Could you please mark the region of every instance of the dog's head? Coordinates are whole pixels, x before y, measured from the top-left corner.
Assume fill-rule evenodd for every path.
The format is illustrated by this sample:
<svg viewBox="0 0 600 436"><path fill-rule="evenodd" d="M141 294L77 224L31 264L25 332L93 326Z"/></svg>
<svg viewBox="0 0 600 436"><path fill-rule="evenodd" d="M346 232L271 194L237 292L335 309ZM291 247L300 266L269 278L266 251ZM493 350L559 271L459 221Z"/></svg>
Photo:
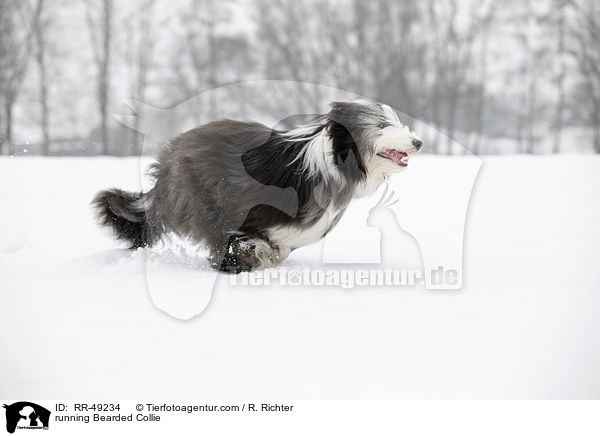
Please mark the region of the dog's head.
<svg viewBox="0 0 600 436"><path fill-rule="evenodd" d="M423 142L406 126L401 123L397 115L389 106L365 100L356 100L348 102L332 102L332 107L328 115L327 131L331 138L335 164L348 176L353 176L361 178L383 178L403 170L408 164L409 156L419 151Z"/></svg>

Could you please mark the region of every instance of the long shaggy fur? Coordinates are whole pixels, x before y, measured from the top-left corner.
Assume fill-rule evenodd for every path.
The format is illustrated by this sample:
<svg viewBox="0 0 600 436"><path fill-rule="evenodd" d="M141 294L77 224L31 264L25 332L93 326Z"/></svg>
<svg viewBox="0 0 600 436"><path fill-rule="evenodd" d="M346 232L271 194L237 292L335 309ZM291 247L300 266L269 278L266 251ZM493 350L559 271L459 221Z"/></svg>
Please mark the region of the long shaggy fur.
<svg viewBox="0 0 600 436"><path fill-rule="evenodd" d="M96 209L100 224L112 228L118 239L128 242L131 249L148 246L148 226L147 228L145 209L138 204L142 198L143 194L126 192L117 188L99 192L94 199L92 203Z"/></svg>
<svg viewBox="0 0 600 436"><path fill-rule="evenodd" d="M389 107L365 101L333 103L330 113L316 117L311 124L291 131L277 131L257 123L226 120L212 122L186 132L170 141L160 152L150 171L156 183L147 193L130 193L115 189L100 192L94 200L101 224L112 228L119 239L129 241L131 248L151 246L166 232L172 232L209 247L211 264L219 270L237 272L272 266L284 260L292 250L322 238L338 221L351 200L374 191L385 178L403 168L386 152L392 148L407 155L418 150L420 143L408 129L404 128Z"/></svg>

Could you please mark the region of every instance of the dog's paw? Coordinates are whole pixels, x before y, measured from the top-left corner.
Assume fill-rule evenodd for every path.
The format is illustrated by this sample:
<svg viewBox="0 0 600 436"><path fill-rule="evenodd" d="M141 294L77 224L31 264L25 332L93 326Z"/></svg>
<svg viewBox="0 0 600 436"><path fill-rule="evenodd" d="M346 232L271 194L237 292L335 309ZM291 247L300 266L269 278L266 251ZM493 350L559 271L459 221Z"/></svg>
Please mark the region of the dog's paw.
<svg viewBox="0 0 600 436"><path fill-rule="evenodd" d="M238 274L242 272L249 272L255 270L254 266L248 263L244 258L240 258L234 255L228 253L224 257L220 263L217 268L219 271L231 274Z"/></svg>

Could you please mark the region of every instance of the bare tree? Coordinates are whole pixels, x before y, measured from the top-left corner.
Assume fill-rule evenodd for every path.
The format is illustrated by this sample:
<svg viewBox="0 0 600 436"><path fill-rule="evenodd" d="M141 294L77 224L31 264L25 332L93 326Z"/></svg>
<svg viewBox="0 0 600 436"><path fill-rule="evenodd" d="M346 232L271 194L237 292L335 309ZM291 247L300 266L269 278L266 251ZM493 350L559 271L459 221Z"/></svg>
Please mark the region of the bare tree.
<svg viewBox="0 0 600 436"><path fill-rule="evenodd" d="M433 50L434 76L431 106L434 123L438 129L445 128L448 139L446 150L448 154L452 154L452 144L456 137L457 120L461 103L469 83L468 74L472 67L476 44L481 31L489 26L494 14L495 4L493 0L470 5L466 11L462 9L466 6L456 0L447 0L443 3L432 0L429 4L429 14L434 36ZM435 138L434 143L434 151L439 152L439 138Z"/></svg>
<svg viewBox="0 0 600 436"><path fill-rule="evenodd" d="M13 142L14 109L25 76L32 51L33 33L27 30L37 27L39 15L30 16L27 12L25 3L21 3L10 0L0 0L0 98L2 105L2 115L0 119L2 127L2 133L0 137L0 153L4 152L9 153Z"/></svg>
<svg viewBox="0 0 600 436"><path fill-rule="evenodd" d="M102 150L103 154L108 154L110 138L108 122L109 116L108 111L108 107L110 91L110 67L112 59L112 42L114 6L113 0L99 0L98 2L89 0L87 6L87 19L94 61L96 68L96 97L100 119L100 132L102 143Z"/></svg>
<svg viewBox="0 0 600 436"><path fill-rule="evenodd" d="M572 0L572 6L576 17L570 30L576 45L570 52L576 61L586 92L587 101L585 101L587 120L593 131L593 144L596 152L600 154L600 4L594 0Z"/></svg>
<svg viewBox="0 0 600 436"><path fill-rule="evenodd" d="M442 32L439 15L434 1L428 2L429 22L431 26L433 38L432 45L432 69L434 73L431 86L432 90L429 105L431 109L431 119L435 127L436 135L432 140L432 149L435 154L439 153L440 135L440 130L442 126L441 112L440 108L441 104L441 92L443 88L444 72L444 63L445 63L443 47Z"/></svg>
<svg viewBox="0 0 600 436"><path fill-rule="evenodd" d="M48 13L45 6L45 0L36 0L33 13L36 18L34 22L33 32L35 36L35 58L39 75L40 122L42 132L41 155L49 155L50 139L50 130L48 92L47 55L47 29L49 26L49 20Z"/></svg>
<svg viewBox="0 0 600 436"><path fill-rule="evenodd" d="M378 30L369 42L371 47L380 44L381 50L366 49L373 52L376 60L373 64L374 68L372 72L375 82L374 97L379 100L387 102L415 116L419 114L424 108L425 100L423 90L427 89L425 73L423 62L426 56L427 45L421 33L420 28L423 18L423 9L418 1L408 0L402 3L391 0L380 0L375 10L376 18L374 28Z"/></svg>
<svg viewBox="0 0 600 436"><path fill-rule="evenodd" d="M369 3L359 0L354 0L352 4L353 12L353 26L356 37L356 46L355 51L356 55L356 59L365 59L369 50L368 35L367 36L370 12ZM366 92L365 75L361 74L354 74L354 86L358 94L365 95ZM338 41L340 44L342 41Z"/></svg>
<svg viewBox="0 0 600 436"><path fill-rule="evenodd" d="M226 77L231 77L231 68L227 68L230 62L236 61L240 52L232 53L234 46L230 44L237 38L219 34L218 28L230 20L231 16L229 9L231 1L201 0L192 0L185 14L179 18L178 23L182 31L183 37L178 50L174 52L173 63L173 71L175 75L175 88L180 98L189 98L207 90L216 88L228 82ZM218 112L219 101L215 98L216 94L210 93L211 102L207 108L197 108L211 118ZM235 58L226 58L232 54Z"/></svg>
<svg viewBox="0 0 600 436"><path fill-rule="evenodd" d="M157 0L144 0L140 5L136 4L136 8L131 13L127 25L129 31L129 44L126 61L129 65L130 70L131 92L132 97L140 101L144 102L146 98L149 74L153 66L156 41L155 4ZM137 113L134 122L132 135L133 153L137 155L142 152L142 148L141 137L139 133L139 128L140 122L143 117L143 105L139 105L136 109Z"/></svg>
<svg viewBox="0 0 600 436"><path fill-rule="evenodd" d="M556 16L557 37L556 38L557 45L556 52L557 71L555 85L558 94L556 108L553 125L554 133L553 145L552 149L554 153L559 153L561 148L562 132L564 120L563 119L566 101L565 79L567 71L565 61L566 48L565 43L566 29L566 22L565 11L567 2L564 0L554 0L553 4Z"/></svg>
<svg viewBox="0 0 600 436"><path fill-rule="evenodd" d="M259 29L259 38L263 45L270 48L267 58L269 78L291 80L298 82L308 82L314 79L315 70L311 70L315 59L319 57L323 48L308 45L310 41L318 36L313 33L317 27L315 14L310 14L307 18L306 13L312 3L304 3L291 0L284 0L279 8L272 8L272 2L264 0L258 0L256 17ZM298 107L304 107L308 114L314 106L314 96L304 94L306 87L299 87L297 92L289 98L295 99ZM326 81L322 78L317 82L322 83ZM308 47L315 51L309 52Z"/></svg>
<svg viewBox="0 0 600 436"><path fill-rule="evenodd" d="M532 3L527 2L516 5L516 12L512 18L517 24L515 35L523 54L517 73L519 77L519 90L517 114L517 151L521 153L534 153L536 140L535 129L539 117L538 110L538 94L541 78L542 62L547 51L545 46L541 44L539 38L536 34L541 17L534 12Z"/></svg>
<svg viewBox="0 0 600 436"><path fill-rule="evenodd" d="M488 66L489 35L490 31L489 27L486 27L482 32L481 41L481 45L479 49L479 75L477 87L477 92L475 110L475 125L474 138L472 148L473 153L478 154L483 151L483 143L484 139L483 130L485 120L485 116L487 96Z"/></svg>

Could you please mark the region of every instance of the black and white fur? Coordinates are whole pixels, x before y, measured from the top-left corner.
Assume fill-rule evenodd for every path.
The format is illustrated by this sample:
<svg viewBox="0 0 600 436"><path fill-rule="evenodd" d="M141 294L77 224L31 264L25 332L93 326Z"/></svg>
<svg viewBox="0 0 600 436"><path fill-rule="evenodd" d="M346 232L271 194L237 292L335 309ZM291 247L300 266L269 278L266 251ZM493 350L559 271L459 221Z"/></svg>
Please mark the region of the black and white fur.
<svg viewBox="0 0 600 436"><path fill-rule="evenodd" d="M146 193L131 193L116 189L99 192L93 201L101 223L112 228L119 239L127 241L132 248L153 246L165 232L171 232L208 247L211 265L220 270L230 272L250 271L275 265L283 261L293 249L318 241L336 225L351 200L372 193L390 176L404 169L409 155L420 150L421 142L407 127L402 125L394 111L388 106L364 100L333 102L329 113L316 117L311 124L289 131L273 130L259 123L226 120L211 122L184 133L173 139L163 148L151 170L156 185Z"/></svg>

